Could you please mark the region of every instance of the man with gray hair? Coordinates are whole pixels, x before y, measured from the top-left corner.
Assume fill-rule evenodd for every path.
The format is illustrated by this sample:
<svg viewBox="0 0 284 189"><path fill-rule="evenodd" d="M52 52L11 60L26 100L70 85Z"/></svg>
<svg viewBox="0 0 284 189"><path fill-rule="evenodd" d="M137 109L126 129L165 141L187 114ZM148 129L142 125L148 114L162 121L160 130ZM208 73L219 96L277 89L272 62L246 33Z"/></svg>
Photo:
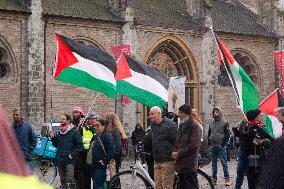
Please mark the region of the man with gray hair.
<svg viewBox="0 0 284 189"><path fill-rule="evenodd" d="M151 122L151 129L149 134L145 136L142 143L149 143L150 140L152 144L154 164L154 178L156 186L156 189L171 189L173 188L175 173L173 157L171 155L175 144L177 132L177 127L175 123L171 120L167 118L161 116L161 109L157 106L155 106L150 109L150 113L149 117Z"/></svg>

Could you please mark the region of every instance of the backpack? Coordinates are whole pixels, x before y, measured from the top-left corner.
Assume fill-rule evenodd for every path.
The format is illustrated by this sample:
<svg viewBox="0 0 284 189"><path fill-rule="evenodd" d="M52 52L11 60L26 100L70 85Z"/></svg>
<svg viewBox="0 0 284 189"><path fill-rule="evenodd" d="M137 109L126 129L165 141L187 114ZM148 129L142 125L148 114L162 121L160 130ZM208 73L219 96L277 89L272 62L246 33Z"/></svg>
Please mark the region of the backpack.
<svg viewBox="0 0 284 189"><path fill-rule="evenodd" d="M90 145L89 150L87 154L86 163L91 166L92 164L92 153L94 145L94 140Z"/></svg>

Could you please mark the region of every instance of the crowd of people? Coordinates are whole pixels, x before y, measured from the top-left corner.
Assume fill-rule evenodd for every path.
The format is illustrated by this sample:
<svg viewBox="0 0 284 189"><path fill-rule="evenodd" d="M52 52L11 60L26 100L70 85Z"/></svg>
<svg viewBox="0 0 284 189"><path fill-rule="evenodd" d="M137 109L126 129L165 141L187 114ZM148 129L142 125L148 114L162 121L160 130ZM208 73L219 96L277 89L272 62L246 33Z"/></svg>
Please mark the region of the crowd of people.
<svg viewBox="0 0 284 189"><path fill-rule="evenodd" d="M48 133L52 143L57 148L56 157L57 166L62 189L90 189L92 180L94 189L103 189L106 183L107 168L111 178L120 171L122 157L128 153L128 138L118 117L115 113L110 113L101 118L92 112L86 115L81 107L75 107L72 112L72 116L68 114L60 114L60 126L56 131L52 130ZM144 144L144 149L153 155L146 158L149 174L154 181L157 189L172 189L176 172L179 178L177 189L192 189L199 188L197 176L198 160L200 147L203 140L203 124L196 110L185 104L180 106L176 115L179 119L174 118L170 119L162 115L161 109L157 106L151 108L149 114L149 126L146 132L141 124L137 123L131 136L131 140L134 147L141 142ZM236 176L235 189L240 189L244 179L244 175L247 175L249 189L281 188L284 175L280 174L284 168L282 161L284 154L281 150L284 146L284 138L274 139L261 128L264 124L261 111L257 109L246 112L242 121L236 126L232 127L234 135L239 138L238 161ZM219 157L223 168L224 186L232 186L228 165L228 149L231 137L229 123L224 119L220 108L216 107L212 111L212 120L209 124L208 137L208 144L211 150L212 170L212 184L218 184L217 171L217 162ZM32 152L36 145L37 138L31 126L23 120L21 111L16 109L12 112L14 121L11 128L13 129L24 158L27 163L28 170L24 169L23 175L29 174L33 169L31 158ZM284 108L279 108L275 111L280 122L284 124Z"/></svg>

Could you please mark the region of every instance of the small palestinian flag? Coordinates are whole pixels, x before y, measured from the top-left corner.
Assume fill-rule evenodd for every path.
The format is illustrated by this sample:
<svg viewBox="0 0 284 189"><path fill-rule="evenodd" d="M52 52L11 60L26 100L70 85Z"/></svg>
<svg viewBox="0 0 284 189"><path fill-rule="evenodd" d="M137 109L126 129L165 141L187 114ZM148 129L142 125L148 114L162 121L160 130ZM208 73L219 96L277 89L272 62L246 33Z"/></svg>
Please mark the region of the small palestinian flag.
<svg viewBox="0 0 284 189"><path fill-rule="evenodd" d="M275 110L276 108L284 106L284 100L280 93L279 89L277 89L274 91L266 98L260 103L259 108L264 115L263 116L263 117L265 124L262 128L273 138L277 138L281 136L282 136L282 125L276 117L275 118L276 114Z"/></svg>
<svg viewBox="0 0 284 189"><path fill-rule="evenodd" d="M111 98L116 98L116 82L114 76L116 72L116 66L115 61L112 56L107 53L101 49L86 45L80 42L73 40L67 38L56 34L57 44L56 65L54 74L54 78L60 81L83 87L100 92Z"/></svg>
<svg viewBox="0 0 284 189"><path fill-rule="evenodd" d="M125 55L125 58L120 56L120 61L118 61L117 66L117 76L116 74L117 82L117 91L121 94L126 96L140 103L149 107L157 106L162 107L168 100L168 88L169 82L166 78L160 71L153 67L139 62L130 57Z"/></svg>

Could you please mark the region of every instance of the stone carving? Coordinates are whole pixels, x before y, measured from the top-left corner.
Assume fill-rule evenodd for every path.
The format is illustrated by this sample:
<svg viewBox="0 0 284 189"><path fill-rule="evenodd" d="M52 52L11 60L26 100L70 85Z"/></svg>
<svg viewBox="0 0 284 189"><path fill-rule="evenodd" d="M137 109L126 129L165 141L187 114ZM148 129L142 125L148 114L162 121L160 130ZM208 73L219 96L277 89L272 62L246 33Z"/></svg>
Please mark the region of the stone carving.
<svg viewBox="0 0 284 189"><path fill-rule="evenodd" d="M224 87L231 86L231 83L226 70L224 64L221 64L220 67L220 72L221 72L218 76L218 83L219 85Z"/></svg>

